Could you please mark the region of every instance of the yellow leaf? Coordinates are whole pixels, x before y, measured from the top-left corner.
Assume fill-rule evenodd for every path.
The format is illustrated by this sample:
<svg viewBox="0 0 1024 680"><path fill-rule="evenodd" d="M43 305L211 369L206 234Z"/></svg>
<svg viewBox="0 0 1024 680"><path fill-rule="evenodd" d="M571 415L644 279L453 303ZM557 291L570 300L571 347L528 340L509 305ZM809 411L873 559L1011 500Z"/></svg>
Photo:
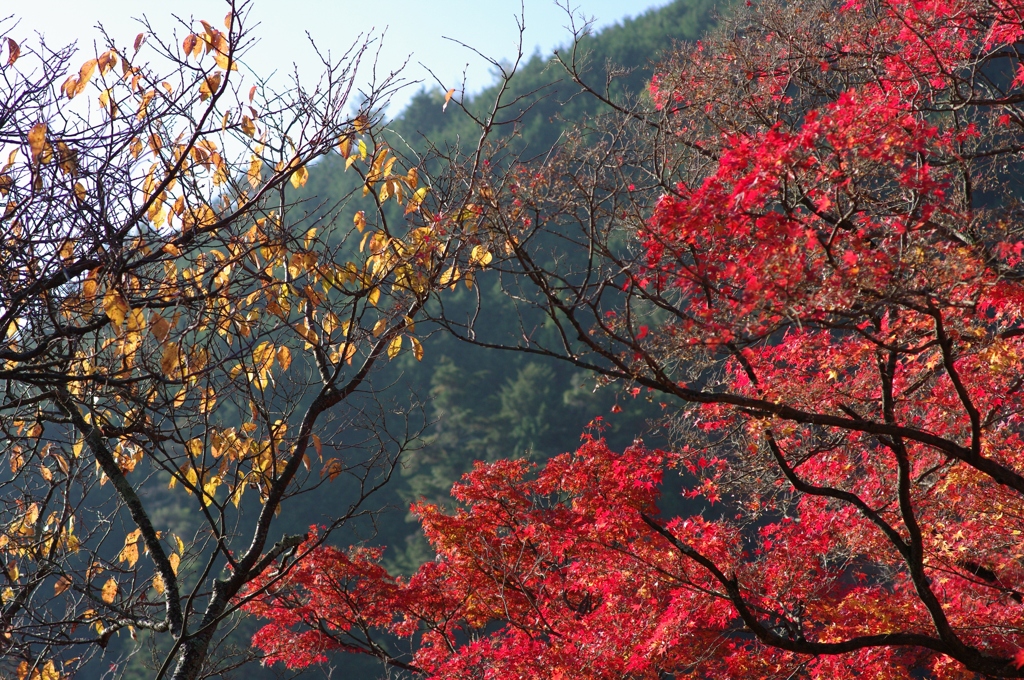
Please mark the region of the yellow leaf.
<svg viewBox="0 0 1024 680"><path fill-rule="evenodd" d="M201 457L205 449L203 438L195 437L188 441L185 446L185 450L191 457L196 458Z"/></svg>
<svg viewBox="0 0 1024 680"><path fill-rule="evenodd" d="M387 327L387 322L384 318L377 321L372 330L373 337L379 337Z"/></svg>
<svg viewBox="0 0 1024 680"><path fill-rule="evenodd" d="M446 270L439 278L438 283L442 286L453 285L460 279L460 273L457 268L453 266Z"/></svg>
<svg viewBox="0 0 1024 680"><path fill-rule="evenodd" d="M288 369L292 360L290 349L286 346L278 346L276 354L277 361L283 371L289 370Z"/></svg>
<svg viewBox="0 0 1024 680"><path fill-rule="evenodd" d="M308 170L304 165L296 169L292 174L290 180L291 185L295 188L298 189L305 185L308 180Z"/></svg>
<svg viewBox="0 0 1024 680"><path fill-rule="evenodd" d="M164 581L162 577L159 573L153 576L152 583L153 587L157 592L159 594L163 594L165 589Z"/></svg>
<svg viewBox="0 0 1024 680"><path fill-rule="evenodd" d="M247 174L248 181L253 188L258 187L261 181L262 160L253 154Z"/></svg>
<svg viewBox="0 0 1024 680"><path fill-rule="evenodd" d="M347 345L343 358L347 363L351 364L352 359L356 352L356 347L354 343L351 343Z"/></svg>
<svg viewBox="0 0 1024 680"><path fill-rule="evenodd" d="M390 360L397 356L401 348L402 342L402 336L398 335L390 343L387 349L387 354Z"/></svg>
<svg viewBox="0 0 1024 680"><path fill-rule="evenodd" d="M139 549L137 543L133 542L133 543L125 545L118 557L118 560L122 562L128 562L129 567L134 567L139 558Z"/></svg>
<svg viewBox="0 0 1024 680"><path fill-rule="evenodd" d="M102 601L108 604L112 604L117 596L118 590L118 585L115 579L110 577L103 586L101 592L101 597Z"/></svg>
<svg viewBox="0 0 1024 680"><path fill-rule="evenodd" d="M65 175L69 175L73 177L78 174L78 156L77 151L71 148L62 141L57 142L60 168Z"/></svg>
<svg viewBox="0 0 1024 680"><path fill-rule="evenodd" d="M347 157L349 153L350 146L352 138L350 134L346 134L339 137L338 147L338 153L343 157Z"/></svg>
<svg viewBox="0 0 1024 680"><path fill-rule="evenodd" d="M61 680L60 674L57 670L53 660L48 660L44 665L40 676L40 680Z"/></svg>
<svg viewBox="0 0 1024 680"><path fill-rule="evenodd" d="M471 262L482 267L488 265L492 260L492 254L486 250L483 246L477 245L472 249L470 257Z"/></svg>
<svg viewBox="0 0 1024 680"><path fill-rule="evenodd" d="M360 233L365 229L366 223L365 212L361 210L356 212L353 218L353 223Z"/></svg>
<svg viewBox="0 0 1024 680"><path fill-rule="evenodd" d="M451 88L445 93L444 103L442 107L442 111L443 113L446 109L455 92L455 88Z"/></svg>
<svg viewBox="0 0 1024 680"><path fill-rule="evenodd" d="M247 116L243 115L240 126L242 133L249 137L253 137L255 133L256 129L252 119Z"/></svg>
<svg viewBox="0 0 1024 680"><path fill-rule="evenodd" d="M375 288L370 291L368 296L368 300L372 306L376 306L380 296L380 292L379 288Z"/></svg>
<svg viewBox="0 0 1024 680"><path fill-rule="evenodd" d="M130 310L128 303L120 294L116 289L109 289L105 295L103 301L103 306L107 315L113 322L115 326L120 326L124 321L127 314Z"/></svg>
<svg viewBox="0 0 1024 680"><path fill-rule="evenodd" d="M133 309L126 315L127 325L127 330L130 332L139 332L145 329L147 324L144 312L142 309Z"/></svg>
<svg viewBox="0 0 1024 680"><path fill-rule="evenodd" d="M414 356L417 361L422 361L424 355L424 351L422 345L418 339L414 337L410 337L411 342Z"/></svg>
<svg viewBox="0 0 1024 680"><path fill-rule="evenodd" d="M47 127L46 123L36 123L30 130L27 136L30 149L30 154L33 161L39 160L47 145L46 139Z"/></svg>
<svg viewBox="0 0 1024 680"><path fill-rule="evenodd" d="M361 159L365 160L367 156L368 152L367 146L364 140L359 140L358 145L359 155Z"/></svg>
<svg viewBox="0 0 1024 680"><path fill-rule="evenodd" d="M221 478L217 475L212 475L206 483L203 484L203 496L200 498L204 506L216 498L215 497L216 491L221 483Z"/></svg>
<svg viewBox="0 0 1024 680"><path fill-rule="evenodd" d="M180 563L180 558L178 554L172 553L168 558L172 571L177 576L178 567ZM180 538L179 543L180 545Z"/></svg>
<svg viewBox="0 0 1024 680"><path fill-rule="evenodd" d="M94 73L98 63L97 59L90 59L81 66L79 71L77 93L80 93L91 78Z"/></svg>
<svg viewBox="0 0 1024 680"><path fill-rule="evenodd" d="M177 548L179 554L184 554L185 548L184 544L180 537L174 536L176 543Z"/></svg>
<svg viewBox="0 0 1024 680"><path fill-rule="evenodd" d="M214 58L217 66L226 70L237 70L238 68L237 62L230 59L228 55L219 51L214 54Z"/></svg>
<svg viewBox="0 0 1024 680"><path fill-rule="evenodd" d="M204 101L214 95L217 91L221 82L221 73L217 72L204 79L204 80L200 86L200 98Z"/></svg>
<svg viewBox="0 0 1024 680"><path fill-rule="evenodd" d="M161 369L165 376L172 377L177 373L178 365L178 349L177 344L173 342L168 342L165 347L161 357L160 364Z"/></svg>
<svg viewBox="0 0 1024 680"><path fill-rule="evenodd" d="M422 187L417 189L409 201L405 210L406 215L419 209L425 197L430 190L429 187Z"/></svg>

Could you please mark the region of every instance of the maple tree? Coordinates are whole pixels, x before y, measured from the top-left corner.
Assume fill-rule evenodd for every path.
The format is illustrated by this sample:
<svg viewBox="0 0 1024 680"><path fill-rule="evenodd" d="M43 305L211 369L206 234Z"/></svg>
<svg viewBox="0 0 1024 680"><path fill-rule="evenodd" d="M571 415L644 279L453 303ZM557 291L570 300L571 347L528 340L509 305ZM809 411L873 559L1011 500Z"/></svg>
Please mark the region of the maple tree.
<svg viewBox="0 0 1024 680"><path fill-rule="evenodd" d="M456 511L424 503L414 507L438 556L406 580L383 570L379 551L322 548L307 566L284 571L248 608L271 621L253 640L272 659L298 667L322 660L331 648L369 653L433 677L588 677L1024 677L1024 448L1021 441L1024 334L1020 192L1024 89L1024 8L1011 0L884 0L778 3L769 0L740 11L706 42L676 48L652 83L649 111L587 88L613 110L537 163L482 163L479 150L452 171L467 190L448 210L450 229L470 231L480 243L462 262L485 259L521 309L521 334L511 339L488 335L486 308L467 320L440 317L450 331L477 345L557 357L663 405L675 442L670 453L634 446L617 455L595 437L538 470L524 460L479 465L455 487ZM679 469L702 513L663 519L655 506L665 468ZM416 640L411 656L399 656L379 642L381 629ZM567 69L586 89L575 51L562 56Z"/></svg>
<svg viewBox="0 0 1024 680"><path fill-rule="evenodd" d="M402 408L383 404L368 381L373 367L406 352L423 357L414 322L462 241L436 232L420 209L427 191L414 166L401 164L380 137L382 108L397 84L395 76L369 84L355 108L350 100L371 42L358 42L337 62L324 56L325 70L311 86L296 78L282 90L246 70L245 56L252 43L246 3L232 3L221 28L204 21L187 25L185 34L166 41L148 23L129 46L109 38L79 65L73 48L55 50L23 39L10 19L0 26L0 201L0 381L0 445L6 468L0 480L0 674L22 680L71 677L121 633L167 639L155 677L197 678L217 673L218 630L238 609L237 595L280 558L302 559L303 534L274 537L276 517L290 508L291 498L341 478L327 532L374 510L366 502L389 478L415 430ZM362 187L362 195L336 205L314 205L301 193L317 157L339 153ZM200 528L181 536L164 527L168 503L187 505ZM397 203L406 219L389 219L386 207Z"/></svg>

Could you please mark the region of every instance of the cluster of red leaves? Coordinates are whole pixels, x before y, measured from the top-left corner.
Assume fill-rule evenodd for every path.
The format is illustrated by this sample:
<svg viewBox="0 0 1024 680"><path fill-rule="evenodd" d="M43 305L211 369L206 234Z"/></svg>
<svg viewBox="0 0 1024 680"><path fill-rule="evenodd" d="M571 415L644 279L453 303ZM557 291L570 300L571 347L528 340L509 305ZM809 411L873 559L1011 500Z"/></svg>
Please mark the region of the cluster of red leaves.
<svg viewBox="0 0 1024 680"><path fill-rule="evenodd" d="M254 597L245 606L249 613L273 621L260 629L253 639L253 644L265 652L269 663L280 662L291 668L302 668L327 660L326 652L332 650L369 651L343 642L345 634L368 627L385 628L391 624L401 599L401 584L379 565L382 549L354 549L348 552L321 545L316 526L310 528L307 541L297 551L307 558L298 560L285 571L269 571L248 586L242 598Z"/></svg>
<svg viewBox="0 0 1024 680"><path fill-rule="evenodd" d="M524 460L477 465L453 491L464 507L449 515L433 504L415 507L438 557L407 580L391 578L379 565L380 551L345 552L322 547L287 573L267 577L269 595L248 605L249 611L272 620L253 639L269 660L298 668L323 659L327 650L373 651L347 641L342 633L383 631L421 637L409 666L434 678L531 678L542 668L545 677L657 678L669 670L681 677L775 677L803 667L813 678L857 677L868 668L874 677L902 679L910 668L931 666L936 677L964 677L958 665L925 649L895 646L871 646L839 656L825 655L812 658L769 647L742 633L743 624L721 581L651 527L650 520L667 455L635 446L617 455L600 440L587 439L577 452L556 457L538 472ZM774 613L787 602L789 621L800 621L802 637L833 642L881 631L928 630L928 616L908 579L898 577L900 558L854 510L838 511L817 499L805 499L793 517L769 523L748 541L727 524L694 517L670 521L663 529L740 582L747 608ZM934 572L935 588L947 596L950 617L995 651L1012 654L1021 604L982 579L940 569ZM936 554L954 555L996 538L972 524L959 524L956 535L934 535L929 543L944 545ZM846 561L831 559L839 545L849 553ZM1005 562L1020 562L1019 548Z"/></svg>
<svg viewBox="0 0 1024 680"><path fill-rule="evenodd" d="M637 382L703 406L695 428L733 446L711 465L697 446L669 455L635 446L617 455L596 439L536 470L521 460L478 466L452 492L464 506L451 515L430 504L415 507L438 557L406 582L380 571L375 553L357 558L321 548L315 573L299 569L280 576L280 607L251 609L274 620L255 640L275 661L304 662L289 655L297 626L320 632L306 644L353 649L335 631L384 629L419 638L411 666L436 677L619 677L909 677L1024 677L1024 390L1024 277L1020 270L1023 244L1014 237L1012 183L990 159L1019 153L1024 81L1018 42L1024 38L1024 8L1010 0L880 0L848 3L834 19L842 30L823 41L806 22L782 38L771 33L741 54L698 45L651 86L656 103L677 120L675 136L701 157L705 172L661 198L637 234L647 253L628 294L676 303L676 322L639 326L624 356L635 361ZM655 519L661 469L672 464L702 478L692 491L727 507L721 519ZM686 346L702 346L725 378L704 390L667 379ZM718 487L731 470L729 492Z"/></svg>

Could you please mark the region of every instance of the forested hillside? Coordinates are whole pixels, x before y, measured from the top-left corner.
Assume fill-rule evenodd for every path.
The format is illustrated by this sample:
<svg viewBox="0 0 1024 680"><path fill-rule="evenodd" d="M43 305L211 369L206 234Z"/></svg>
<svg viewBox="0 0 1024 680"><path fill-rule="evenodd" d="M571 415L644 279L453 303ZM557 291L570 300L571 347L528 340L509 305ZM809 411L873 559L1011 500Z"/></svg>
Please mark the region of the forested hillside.
<svg viewBox="0 0 1024 680"><path fill-rule="evenodd" d="M422 339L422 361L405 351L373 376L374 393L365 400L406 411L409 417L398 428L421 433L398 473L373 498L373 506L385 508L374 520L352 525L334 538L336 543L366 542L388 546L385 561L396 570L408 573L433 556L406 508L419 498L445 503L452 484L476 462L527 456L538 460L575 448L588 424L596 417L604 418L610 443L623 447L640 433L651 442L659 439L648 423L658 410L642 397L631 397L615 385L599 387L592 378L564 363L517 353L490 352L460 343L439 329L422 325L416 332ZM583 39L576 48L585 57L587 81L602 90L611 66L616 74L609 91L615 99L645 97L653 65L672 42L697 39L709 28L721 3L714 0L679 0ZM495 131L492 137L509 143L510 153L533 156L549 150L567 129L597 111L601 105L567 77L564 68L547 55L536 54L525 59L502 96L504 103L521 98L505 117L518 120ZM431 148L475 147L481 131L463 109L481 114L491 108L502 84L498 83L464 99L460 95L443 111L444 91L426 84L387 126L386 143L412 165ZM301 208L290 212L297 229L303 229L302 210L312 215L340 205L345 216L369 208L359 190L363 180L337 156L330 156L311 168ZM290 500L290 513L275 524L275 535L301 532L337 512L349 490L342 479ZM447 314L469 313L478 293L489 310L507 308L508 333L514 332L517 321L505 291L483 274L473 290L461 284L448 299ZM187 536L195 519L155 482L146 491L161 503L162 523ZM126 678L150 678L155 657L144 647L127 662ZM379 662L360 656L344 660L349 672L375 678L382 672ZM240 649L246 646L256 623L244 620L231 638ZM136 646L124 635L106 653L114 659ZM274 677L275 670L247 667L248 677ZM389 219L404 220L399 211L390 211ZM351 450L337 455L359 455Z"/></svg>
<svg viewBox="0 0 1024 680"><path fill-rule="evenodd" d="M408 456L402 475L385 489L389 506L400 508L383 517L375 540L389 547L388 561L408 571L429 557L413 526L398 519L409 502L421 497L444 502L452 484L477 461L528 455L540 459L575 448L586 425L598 415L607 419L609 439L617 445L628 444L637 433L647 432L646 420L654 413L644 400L627 397L613 386L599 390L592 379L563 363L515 353L490 352L461 343L439 331L424 340L424 358L418 362L408 353L389 365L380 379L396 395L410 394L423 403L428 426L420 448ZM603 91L610 65L617 74L609 91L618 99L644 96L658 55L675 41L698 39L712 23L720 3L709 0L679 0L583 39L576 50L585 56L587 83ZM528 157L547 152L567 129L600 110L601 104L571 81L560 64L543 55L533 55L517 70L501 100L523 98L505 117L520 120L497 131L497 136L509 140L512 152ZM428 147L476 146L480 133L477 124L453 102L443 111L444 93L438 88L423 88L389 126L389 145L407 156L425 155ZM357 196L361 181L351 172L345 173L341 158L325 159L308 181L317 205ZM494 280L479 277L482 304L490 309L512 308ZM481 117L492 107L500 86L499 82L464 101L465 108ZM447 314L468 313L477 292L459 285L456 299L448 302ZM514 334L515 315L502 316L510 324L506 331ZM610 410L616 402L623 410L612 416Z"/></svg>

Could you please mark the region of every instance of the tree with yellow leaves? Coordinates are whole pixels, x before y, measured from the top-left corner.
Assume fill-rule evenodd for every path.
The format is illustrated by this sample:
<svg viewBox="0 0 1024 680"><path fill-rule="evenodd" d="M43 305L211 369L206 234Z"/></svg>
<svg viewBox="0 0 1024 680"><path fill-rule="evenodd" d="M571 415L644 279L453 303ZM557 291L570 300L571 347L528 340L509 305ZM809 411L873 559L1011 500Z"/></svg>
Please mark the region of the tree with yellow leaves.
<svg viewBox="0 0 1024 680"><path fill-rule="evenodd" d="M275 535L275 517L289 509L289 498L342 476L353 481L324 533L370 511L366 499L388 479L416 427L395 434L384 426L388 412L367 382L373 368L407 350L422 358L414 323L430 293L439 288L463 244L433 229L415 167L404 168L380 141L381 109L396 81L375 82L356 111L349 102L368 43L358 43L310 88L297 81L281 93L246 71L247 7L233 4L221 27L199 21L182 41L164 41L148 26L127 46L112 39L80 65L71 48L54 52L28 42L0 23L0 448L5 464L0 483L0 675L24 678L67 678L106 645L113 634L143 630L170 641L157 677L194 678L217 672L211 651L223 623L242 604L236 597L257 577L303 560L304 535ZM339 152L362 181L365 208L305 205L300 199L314 159ZM157 485L202 519L201 532L183 537L162 526L151 505ZM390 201L404 206L405 220L389 220L383 206Z"/></svg>

